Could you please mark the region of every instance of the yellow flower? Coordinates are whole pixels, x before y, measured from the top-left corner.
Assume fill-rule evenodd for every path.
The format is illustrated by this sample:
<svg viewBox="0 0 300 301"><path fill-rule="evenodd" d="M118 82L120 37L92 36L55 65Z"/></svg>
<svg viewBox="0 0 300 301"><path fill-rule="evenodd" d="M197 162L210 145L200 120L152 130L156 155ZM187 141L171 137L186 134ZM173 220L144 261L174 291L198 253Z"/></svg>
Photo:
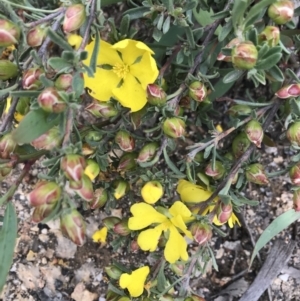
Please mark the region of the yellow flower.
<svg viewBox="0 0 300 301"><path fill-rule="evenodd" d="M122 274L119 280L120 287L123 289L127 288L129 292L132 297L138 297L143 294L144 289L144 285L147 277L150 271L149 267L148 266L144 266L135 270L130 274L124 273Z"/></svg>
<svg viewBox="0 0 300 301"><path fill-rule="evenodd" d="M107 234L108 230L107 227L104 227L100 229L95 232L92 237L93 241L97 243L106 243Z"/></svg>
<svg viewBox="0 0 300 301"><path fill-rule="evenodd" d="M148 182L143 186L141 190L141 194L143 198L144 201L149 204L153 204L157 202L162 196L164 192L163 187L158 181L152 181Z"/></svg>
<svg viewBox="0 0 300 301"><path fill-rule="evenodd" d="M68 43L76 49L76 50L79 49L80 46L82 41L82 37L80 35L74 34L69 34L67 37L67 39Z"/></svg>
<svg viewBox="0 0 300 301"><path fill-rule="evenodd" d="M141 230L153 224L158 224L156 227L142 231L139 235L137 241L142 250L152 252L156 250L160 236L161 236L162 232L168 232L169 235L164 252L164 256L168 262L173 263L180 259L180 258L185 261L188 259L187 247L187 243L184 238L179 232L179 230L192 240L192 234L187 229L185 222L187 220L191 217L191 212L182 202L176 201L166 213L166 215L160 213L149 204L142 203L134 204L131 208L131 212L134 216L129 219L128 226L130 230Z"/></svg>
<svg viewBox="0 0 300 301"><path fill-rule="evenodd" d="M196 185L188 181L181 179L178 184L177 189L178 194L179 194L182 201L188 203L199 203L207 200L212 194L212 192L206 190L202 187L198 185Z"/></svg>
<svg viewBox="0 0 300 301"><path fill-rule="evenodd" d="M96 161L92 160L93 159L89 159L85 162L87 163L86 167L84 171L85 175L87 175L90 179L92 181L98 176L100 172L100 168Z"/></svg>
<svg viewBox="0 0 300 301"><path fill-rule="evenodd" d="M91 95L99 101L108 101L111 97L116 99L125 107L130 108L132 112L138 111L144 107L147 101L146 96L146 91L147 85L154 82L158 75L158 71L155 60L152 56L153 52L148 46L141 42L129 39L126 39L112 45L102 40L100 42L100 50L97 57L97 68L93 78L84 73L85 86L92 90ZM92 41L85 49L89 54L88 59L83 62L87 65L91 64L90 63L91 56L96 42Z"/></svg>
<svg viewBox="0 0 300 301"><path fill-rule="evenodd" d="M14 117L17 122L20 122L24 117L24 115L19 112L15 111L14 113ZM6 101L5 113L7 114L11 106L11 97L8 97Z"/></svg>

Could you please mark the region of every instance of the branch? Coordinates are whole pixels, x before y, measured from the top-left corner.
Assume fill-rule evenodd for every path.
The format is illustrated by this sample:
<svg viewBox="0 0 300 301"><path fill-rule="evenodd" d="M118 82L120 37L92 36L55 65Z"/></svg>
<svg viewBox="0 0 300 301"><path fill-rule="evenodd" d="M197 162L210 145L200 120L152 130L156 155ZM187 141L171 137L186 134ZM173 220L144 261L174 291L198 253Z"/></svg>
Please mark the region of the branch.
<svg viewBox="0 0 300 301"><path fill-rule="evenodd" d="M62 8L57 11L47 16L36 21L35 21L28 23L23 24L27 27L31 28L44 23L51 21L60 14L65 11L65 8Z"/></svg>
<svg viewBox="0 0 300 301"><path fill-rule="evenodd" d="M16 109L16 107L18 103L19 98L15 97L12 100L11 105L7 114L4 118L4 119L0 127L0 133L3 133L9 127L10 127L14 117L14 113Z"/></svg>

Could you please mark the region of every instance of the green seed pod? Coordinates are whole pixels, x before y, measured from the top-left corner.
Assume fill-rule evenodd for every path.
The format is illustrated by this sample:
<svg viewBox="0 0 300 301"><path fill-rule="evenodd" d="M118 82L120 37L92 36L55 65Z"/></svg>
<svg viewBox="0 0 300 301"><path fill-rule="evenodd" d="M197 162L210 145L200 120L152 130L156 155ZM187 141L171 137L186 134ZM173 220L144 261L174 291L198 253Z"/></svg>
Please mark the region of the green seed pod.
<svg viewBox="0 0 300 301"><path fill-rule="evenodd" d="M13 78L17 76L19 72L17 65L13 63L8 60L0 60L0 80L7 80Z"/></svg>
<svg viewBox="0 0 300 301"><path fill-rule="evenodd" d="M266 185L270 182L269 181L265 172L264 169L263 165L258 163L257 163L249 165L246 169L246 177L248 181L259 185Z"/></svg>
<svg viewBox="0 0 300 301"><path fill-rule="evenodd" d="M283 0L279 1L274 1L274 3L268 7L268 15L276 24L281 25L285 24L290 21L291 21L294 15L294 3L291 1L285 0Z"/></svg>
<svg viewBox="0 0 300 301"><path fill-rule="evenodd" d="M234 139L232 143L232 150L235 157L235 158L239 158L242 154L243 155L246 150L250 147L251 143L247 136L244 132L239 133Z"/></svg>
<svg viewBox="0 0 300 301"><path fill-rule="evenodd" d="M258 56L258 52L254 44L250 41L244 41L246 42L242 42L234 47L231 52L232 56L232 62L235 68L245 70L249 70L253 68L256 64Z"/></svg>

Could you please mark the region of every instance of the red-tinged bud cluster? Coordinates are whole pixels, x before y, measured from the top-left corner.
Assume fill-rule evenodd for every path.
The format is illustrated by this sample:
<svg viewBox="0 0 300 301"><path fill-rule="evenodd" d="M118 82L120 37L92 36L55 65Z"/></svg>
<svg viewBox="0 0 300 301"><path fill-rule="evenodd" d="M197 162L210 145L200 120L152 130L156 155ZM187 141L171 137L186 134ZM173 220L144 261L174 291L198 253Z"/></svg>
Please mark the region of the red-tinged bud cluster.
<svg viewBox="0 0 300 301"><path fill-rule="evenodd" d="M266 27L258 36L258 41L261 43L266 42L270 47L274 47L279 44L280 38L280 31L278 27L274 26L266 26Z"/></svg>
<svg viewBox="0 0 300 301"><path fill-rule="evenodd" d="M42 68L38 68L34 67L36 68L31 68L24 71L22 78L22 86L24 90L37 90L41 88L42 88L43 84L42 83L39 79L40 75L44 73L44 71Z"/></svg>
<svg viewBox="0 0 300 301"><path fill-rule="evenodd" d="M221 179L225 174L225 169L223 163L219 161L215 161L215 163L213 167L213 162L211 162L206 166L205 173L207 176L211 177L216 180Z"/></svg>
<svg viewBox="0 0 300 301"><path fill-rule="evenodd" d="M100 187L102 188L97 188L94 193L93 199L91 203L90 204L90 208L93 209L101 208L107 203L108 197L107 191L104 188Z"/></svg>
<svg viewBox="0 0 300 301"><path fill-rule="evenodd" d="M81 181L70 181L70 188L74 190L78 196L79 196L84 200L88 202L91 202L93 199L94 195L93 186L92 182L88 176L84 174L85 175L82 175Z"/></svg>
<svg viewBox="0 0 300 301"><path fill-rule="evenodd" d="M246 177L248 181L259 185L267 185L269 182L268 178L265 172L263 165L258 163L256 163L249 165L246 169Z"/></svg>
<svg viewBox="0 0 300 301"><path fill-rule="evenodd" d="M30 29L27 34L26 37L27 44L31 47L36 47L40 46L43 42L46 36L46 29L43 25L39 25L35 27Z"/></svg>
<svg viewBox="0 0 300 301"><path fill-rule="evenodd" d="M300 212L300 189L298 189L294 191L293 196L293 200L294 210L298 212L299 210Z"/></svg>
<svg viewBox="0 0 300 301"><path fill-rule="evenodd" d="M13 153L15 149L16 145L15 141L13 139L11 134L9 133L1 137L0 142L0 158L5 159L11 158L10 157L11 153Z"/></svg>
<svg viewBox="0 0 300 301"><path fill-rule="evenodd" d="M62 139L62 137L58 127L54 127L42 135L31 142L31 144L35 149L40 150L51 150L55 148L60 146Z"/></svg>
<svg viewBox="0 0 300 301"><path fill-rule="evenodd" d="M122 220L114 225L113 229L114 233L115 233L122 236L127 236L132 232L128 227L128 219L122 219Z"/></svg>
<svg viewBox="0 0 300 301"><path fill-rule="evenodd" d="M0 80L7 80L13 78L17 76L19 72L18 67L17 65L13 63L8 60L0 60Z"/></svg>
<svg viewBox="0 0 300 301"><path fill-rule="evenodd" d="M296 146L300 146L300 121L296 122L295 122L291 125L290 126L287 131L287 137L291 143L291 144Z"/></svg>
<svg viewBox="0 0 300 301"><path fill-rule="evenodd" d="M55 88L59 89L57 90L69 91L71 89L72 85L73 75L69 74L62 74L58 76L54 83Z"/></svg>
<svg viewBox="0 0 300 301"><path fill-rule="evenodd" d="M250 147L251 143L246 134L247 133L242 132L241 133L237 135L234 139L232 143L232 151L236 159L243 155L246 150Z"/></svg>
<svg viewBox="0 0 300 301"><path fill-rule="evenodd" d="M151 161L154 157L157 151L159 146L157 142L153 142L146 144L140 151L137 160L137 162L140 163Z"/></svg>
<svg viewBox="0 0 300 301"><path fill-rule="evenodd" d="M117 132L115 136L115 141L121 149L122 150L126 152L131 152L134 150L135 146L135 141L133 137L126 131L125 130L121 130Z"/></svg>
<svg viewBox="0 0 300 301"><path fill-rule="evenodd" d="M202 82L197 81L193 81L189 86L189 96L194 100L198 102L202 102L207 96L207 90L205 86Z"/></svg>
<svg viewBox="0 0 300 301"><path fill-rule="evenodd" d="M261 125L258 121L254 120L252 120L246 124L245 128L245 132L249 140L253 143L258 147L259 147L260 149L264 134L263 129Z"/></svg>
<svg viewBox="0 0 300 301"><path fill-rule="evenodd" d="M149 104L156 106L162 106L166 103L167 99L167 95L165 91L159 86L155 84L149 84L147 87L147 100Z"/></svg>
<svg viewBox="0 0 300 301"><path fill-rule="evenodd" d="M268 15L276 24L281 25L285 24L290 21L291 21L294 15L294 4L292 1L286 0L282 0L278 1L274 1L274 2L268 9Z"/></svg>
<svg viewBox="0 0 300 301"><path fill-rule="evenodd" d="M289 172L289 175L291 179L292 184L298 186L300 186L300 163L298 163L292 167Z"/></svg>
<svg viewBox="0 0 300 301"><path fill-rule="evenodd" d="M212 230L210 226L206 224L199 222L194 222L190 227L190 231L192 234L194 239L199 245L203 245L205 244L211 239L212 235Z"/></svg>
<svg viewBox="0 0 300 301"><path fill-rule="evenodd" d="M40 107L45 111L51 113L60 113L66 110L67 105L58 92L54 87L48 87L42 91L38 97L37 101Z"/></svg>
<svg viewBox="0 0 300 301"><path fill-rule="evenodd" d="M274 94L279 98L284 99L285 99L293 97L299 97L300 95L300 84L292 84L287 86L286 86L282 88Z"/></svg>
<svg viewBox="0 0 300 301"><path fill-rule="evenodd" d="M168 136L172 138L176 138L183 137L185 134L185 127L186 127L185 123L182 119L175 117L171 117L173 118L168 118L164 121L163 126L163 132Z"/></svg>
<svg viewBox="0 0 300 301"><path fill-rule="evenodd" d="M232 206L232 204L230 203L228 204L222 203L218 206L216 214L218 221L222 224L226 223L229 219L231 216L233 211Z"/></svg>
<svg viewBox="0 0 300 301"><path fill-rule="evenodd" d="M133 153L124 153L121 157L119 161L118 167L118 171L127 171L133 169L137 166L136 160L138 156L139 155L135 152L131 152Z"/></svg>
<svg viewBox="0 0 300 301"><path fill-rule="evenodd" d="M60 219L60 225L62 233L66 236L77 245L81 246L83 245L85 241L86 225L81 214L75 209L71 209L73 210L66 210L62 215Z"/></svg>
<svg viewBox="0 0 300 301"><path fill-rule="evenodd" d="M41 181L36 184L36 185L34 189L28 194L28 200L31 206L36 207L38 206L48 204L46 205L54 204L60 199L61 195L61 189L59 185L57 183L48 181Z"/></svg>
<svg viewBox="0 0 300 301"><path fill-rule="evenodd" d="M224 48L231 49L235 46L241 42L239 38L235 38L229 42ZM229 62L233 61L232 60L231 56L227 56L225 55L221 52L220 52L217 57L217 60L222 61Z"/></svg>
<svg viewBox="0 0 300 301"><path fill-rule="evenodd" d="M231 57L232 55L232 62L235 68L245 70L249 70L255 67L257 60L258 56L258 52L254 44L250 41L246 41L240 43L235 46L232 50Z"/></svg>
<svg viewBox="0 0 300 301"><path fill-rule="evenodd" d="M98 118L100 117L105 118L110 118L115 116L119 113L118 112L112 103L106 102L97 102L95 101L86 107L85 110L89 112L93 115Z"/></svg>
<svg viewBox="0 0 300 301"><path fill-rule="evenodd" d="M0 19L0 47L7 47L18 43L20 38L21 32L20 28L17 25L10 21L5 19Z"/></svg>
<svg viewBox="0 0 300 301"><path fill-rule="evenodd" d="M36 223L40 223L41 222L50 215L53 211L57 204L55 203L51 204L46 204L40 205L34 208L34 210L32 214L32 222Z"/></svg>
<svg viewBox="0 0 300 301"><path fill-rule="evenodd" d="M64 174L70 181L75 182L81 183L82 177L83 177L86 164L84 157L81 156L76 154L68 154L61 159L61 169L64 173Z"/></svg>
<svg viewBox="0 0 300 301"><path fill-rule="evenodd" d="M86 19L86 15L85 6L82 4L75 4L68 7L65 13L65 17L63 23L63 28L64 32L69 33L78 29L82 26Z"/></svg>

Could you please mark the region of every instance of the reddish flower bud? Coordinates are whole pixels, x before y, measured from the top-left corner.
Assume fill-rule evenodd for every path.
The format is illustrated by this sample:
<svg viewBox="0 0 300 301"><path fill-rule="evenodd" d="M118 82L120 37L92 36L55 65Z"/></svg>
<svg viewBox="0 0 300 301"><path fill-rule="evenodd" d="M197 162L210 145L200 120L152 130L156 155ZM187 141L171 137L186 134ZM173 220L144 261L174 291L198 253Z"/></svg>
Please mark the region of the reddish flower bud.
<svg viewBox="0 0 300 301"><path fill-rule="evenodd" d="M298 186L300 186L300 163L299 163L295 165L290 169L289 174L289 175L291 179L292 184Z"/></svg>
<svg viewBox="0 0 300 301"><path fill-rule="evenodd" d="M9 175L12 170L12 164L11 162L7 162L9 163L0 164L0 181L2 181L5 177Z"/></svg>
<svg viewBox="0 0 300 301"><path fill-rule="evenodd" d="M44 73L44 70L40 68L31 68L24 71L22 79L22 85L23 89L28 90L36 90L42 88L43 84L42 83L39 79L40 75Z"/></svg>
<svg viewBox="0 0 300 301"><path fill-rule="evenodd" d="M109 230L113 230L114 226L121 221L121 219L117 217L113 216L109 216L109 217L104 218L102 221L105 226Z"/></svg>
<svg viewBox="0 0 300 301"><path fill-rule="evenodd" d="M299 97L300 95L300 84L294 84L287 86L283 87L278 91L275 94L278 98L285 99L293 97Z"/></svg>
<svg viewBox="0 0 300 301"><path fill-rule="evenodd" d="M229 42L224 48L231 49L235 46L241 42L239 38L235 38ZM221 51L217 57L217 60L221 61L230 62L232 61L231 56L228 56L224 55Z"/></svg>
<svg viewBox="0 0 300 301"><path fill-rule="evenodd" d="M53 211L56 205L56 203L52 204L46 204L40 205L34 208L34 210L32 214L32 222L36 223L40 223L41 222L50 215Z"/></svg>
<svg viewBox="0 0 300 301"><path fill-rule="evenodd" d="M227 222L231 216L232 214L232 205L231 203L227 204L222 203L218 206L217 210L216 215L219 222L223 224Z"/></svg>
<svg viewBox="0 0 300 301"><path fill-rule="evenodd" d="M86 15L85 6L82 4L76 4L69 6L66 11L65 16L63 23L63 28L64 32L69 33L78 29L82 26L86 19Z"/></svg>
<svg viewBox="0 0 300 301"><path fill-rule="evenodd" d="M115 136L115 141L123 151L128 152L132 152L135 146L135 141L133 137L126 131L125 130L121 130L117 132Z"/></svg>
<svg viewBox="0 0 300 301"><path fill-rule="evenodd" d="M59 90L69 91L71 89L72 85L73 75L69 74L62 74L58 76L54 83L55 88L57 88Z"/></svg>
<svg viewBox="0 0 300 301"><path fill-rule="evenodd" d="M61 97L56 89L52 87L48 87L42 91L38 97L37 101L40 107L45 111L51 113L59 113L64 112L67 106L66 102Z"/></svg>
<svg viewBox="0 0 300 301"><path fill-rule="evenodd" d="M193 81L189 86L189 96L194 100L198 102L201 102L206 98L207 94L207 90L205 86L202 82L197 81Z"/></svg>
<svg viewBox="0 0 300 301"><path fill-rule="evenodd" d="M114 233L118 234L122 236L127 236L132 232L128 227L128 219L122 219L121 221L115 224L113 229Z"/></svg>
<svg viewBox="0 0 300 301"><path fill-rule="evenodd" d="M108 199L108 195L106 190L105 189L101 187L102 188L98 188L95 190L93 199L90 205L90 208L93 209L102 208L106 203Z"/></svg>
<svg viewBox="0 0 300 301"><path fill-rule="evenodd" d="M140 249L139 244L138 246L137 240L132 240L130 243L130 251L133 253L137 253Z"/></svg>
<svg viewBox="0 0 300 301"><path fill-rule="evenodd" d="M249 70L253 68L256 64L258 56L258 52L254 44L250 41L244 41L246 42L242 42L234 47L232 50L232 62L235 68L245 70Z"/></svg>
<svg viewBox="0 0 300 301"><path fill-rule="evenodd" d="M159 86L155 84L149 84L147 87L147 100L151 105L158 106L162 106L166 103L167 99L167 95L165 91Z"/></svg>
<svg viewBox="0 0 300 301"><path fill-rule="evenodd" d="M10 154L13 153L14 149L15 149L16 145L15 141L12 138L11 133L8 133L1 137L0 142L0 157L4 159L10 158Z"/></svg>
<svg viewBox="0 0 300 301"><path fill-rule="evenodd" d="M140 163L151 161L154 157L157 151L159 146L157 142L152 142L143 146L143 147L140 151L137 160L137 162Z"/></svg>
<svg viewBox="0 0 300 301"><path fill-rule="evenodd" d="M193 236L195 241L200 245L203 245L211 239L212 235L212 230L210 226L206 224L204 224L200 222L196 222L192 224L190 228L190 232L191 232Z"/></svg>
<svg viewBox="0 0 300 301"><path fill-rule="evenodd" d="M163 126L163 130L166 135L172 138L177 138L181 137L185 135L185 123L182 119L175 117L171 117L173 118L168 118L164 121Z"/></svg>
<svg viewBox="0 0 300 301"><path fill-rule="evenodd" d="M135 168L137 164L136 161L138 154L134 152L130 153L126 153L121 156L118 166L118 171L125 171L130 170Z"/></svg>
<svg viewBox="0 0 300 301"><path fill-rule="evenodd" d="M258 40L260 43L267 42L267 43L270 47L274 47L279 44L280 38L280 31L278 27L272 26L266 26L266 27L258 36Z"/></svg>
<svg viewBox="0 0 300 301"><path fill-rule="evenodd" d="M112 103L106 102L101 102L95 101L86 107L85 110L86 110L96 117L110 118L115 116L119 113L118 112L115 108Z"/></svg>
<svg viewBox="0 0 300 301"><path fill-rule="evenodd" d="M117 180L113 182L114 192L114 196L117 200L124 196L129 190L130 187L129 186L128 182L123 180Z"/></svg>
<svg viewBox="0 0 300 301"><path fill-rule="evenodd" d="M223 163L219 161L215 161L215 164L214 169L211 161L206 167L205 172L206 175L211 177L216 180L221 179L225 174L225 169Z"/></svg>
<svg viewBox="0 0 300 301"><path fill-rule="evenodd" d="M263 129L261 125L258 121L254 120L252 120L246 124L245 128L245 132L249 140L253 143L258 147L260 148L261 147L261 143L263 139L264 134Z"/></svg>
<svg viewBox="0 0 300 301"><path fill-rule="evenodd" d="M39 137L35 139L31 142L31 145L38 150L43 150L41 149L47 150L51 150L55 148L60 146L62 139L62 137L58 127L54 127Z"/></svg>
<svg viewBox="0 0 300 301"><path fill-rule="evenodd" d="M268 16L277 24L281 25L285 24L290 21L291 21L294 15L294 3L291 1L286 0L282 0L280 1L276 1L271 5L269 6L268 11Z"/></svg>
<svg viewBox="0 0 300 301"><path fill-rule="evenodd" d="M0 60L0 80L7 80L13 78L17 76L19 72L17 65L13 63L8 60Z"/></svg>
<svg viewBox="0 0 300 301"><path fill-rule="evenodd" d="M18 43L20 38L21 32L20 28L17 25L10 21L5 19L0 19L0 47L7 47Z"/></svg>
<svg viewBox="0 0 300 301"><path fill-rule="evenodd" d="M60 187L57 183L53 182L45 181L41 181L36 184L36 185L34 189L29 193L27 199L28 197L29 204L34 207L46 204L48 205L50 204L54 204L60 199L61 195L61 189Z"/></svg>
<svg viewBox="0 0 300 301"><path fill-rule="evenodd" d="M242 154L243 155L246 150L250 147L251 143L247 136L244 132L239 133L234 139L232 143L232 150L235 157L235 158L239 158Z"/></svg>
<svg viewBox="0 0 300 301"><path fill-rule="evenodd" d="M87 175L83 174L81 179L81 184L79 184L80 182L78 182L70 181L70 188L72 188L76 193L79 196L83 199L88 202L92 201L94 196L93 185L90 179ZM81 186L80 187L80 188L77 187Z"/></svg>
<svg viewBox="0 0 300 301"><path fill-rule="evenodd" d="M246 177L248 181L259 185L266 185L270 182L269 181L265 172L264 169L263 165L258 163L257 163L249 165L246 169Z"/></svg>
<svg viewBox="0 0 300 301"><path fill-rule="evenodd" d="M60 221L61 232L76 244L80 246L84 245L85 239L86 225L81 214L75 209L71 209L73 210L66 210L66 212L61 216Z"/></svg>
<svg viewBox="0 0 300 301"><path fill-rule="evenodd" d="M69 154L67 155L61 159L61 169L64 173L65 175L70 181L79 182L81 183L81 180L84 174L85 166L86 168L86 163L84 157L81 156L76 154Z"/></svg>
<svg viewBox="0 0 300 301"><path fill-rule="evenodd" d="M36 47L40 46L43 42L46 36L46 29L43 25L39 25L35 27L30 29L28 32L26 37L27 43L30 47Z"/></svg>
<svg viewBox="0 0 300 301"><path fill-rule="evenodd" d="M247 116L251 114L252 113L252 109L247 105L234 105L230 107L228 111L228 114L232 116Z"/></svg>
<svg viewBox="0 0 300 301"><path fill-rule="evenodd" d="M294 210L296 211L300 211L300 189L298 189L294 191L293 196L293 200Z"/></svg>
<svg viewBox="0 0 300 301"><path fill-rule="evenodd" d="M288 138L292 145L296 146L300 146L300 121L296 122L294 122L288 129L286 135L287 133L287 138Z"/></svg>

